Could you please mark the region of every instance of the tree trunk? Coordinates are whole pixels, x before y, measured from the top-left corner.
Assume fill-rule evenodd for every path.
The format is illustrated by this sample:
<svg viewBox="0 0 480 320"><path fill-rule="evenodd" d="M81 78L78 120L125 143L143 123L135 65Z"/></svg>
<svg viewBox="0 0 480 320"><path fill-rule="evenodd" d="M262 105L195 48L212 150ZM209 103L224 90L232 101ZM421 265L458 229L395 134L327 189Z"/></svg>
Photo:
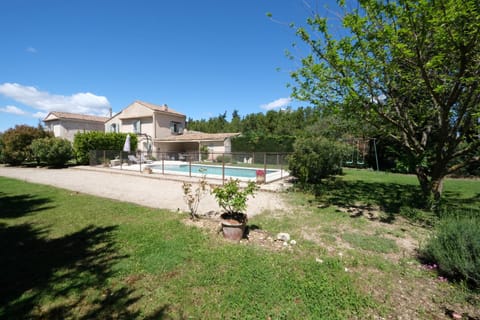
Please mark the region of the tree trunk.
<svg viewBox="0 0 480 320"><path fill-rule="evenodd" d="M445 175L439 173L429 176L425 170L425 168L420 166L416 168L416 174L419 181L422 193L422 206L430 209L434 212L438 207L440 201L443 189L443 183Z"/></svg>

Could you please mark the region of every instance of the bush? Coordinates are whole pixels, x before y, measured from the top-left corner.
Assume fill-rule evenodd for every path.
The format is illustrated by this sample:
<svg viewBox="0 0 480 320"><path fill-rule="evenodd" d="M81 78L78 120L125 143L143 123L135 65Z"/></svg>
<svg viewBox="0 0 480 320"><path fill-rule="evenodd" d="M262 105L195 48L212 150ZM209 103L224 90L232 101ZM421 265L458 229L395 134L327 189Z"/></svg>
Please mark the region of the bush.
<svg viewBox="0 0 480 320"><path fill-rule="evenodd" d="M480 289L480 217L466 214L462 215L450 216L442 219L437 225L434 236L431 237L421 251L422 257L428 261L437 264L440 272L450 278L467 280L465 281Z"/></svg>
<svg viewBox="0 0 480 320"><path fill-rule="evenodd" d="M89 164L89 152L92 150L116 150L121 151L124 145L127 133L107 133L92 131L93 132L77 133L74 138L73 149L78 164ZM137 139L136 135L132 134L130 135L131 149L133 152L137 147Z"/></svg>
<svg viewBox="0 0 480 320"><path fill-rule="evenodd" d="M294 152L288 158L288 164L291 175L299 179L300 183L305 184L319 184L321 180L333 175L341 173L341 162L349 147L344 144L326 139L322 137L306 137L298 138L294 145Z"/></svg>
<svg viewBox="0 0 480 320"><path fill-rule="evenodd" d="M209 155L209 150L208 146L204 145L203 144L200 148L201 160L204 161L208 159Z"/></svg>
<svg viewBox="0 0 480 320"><path fill-rule="evenodd" d="M257 190L257 187L253 181L249 181L246 188L241 189L239 180L235 179L231 179L227 182L225 182L223 186L217 186L211 191L217 201L219 206L227 213L233 215L238 213L242 213L246 210L247 204L247 200L248 196L253 196L255 191Z"/></svg>
<svg viewBox="0 0 480 320"><path fill-rule="evenodd" d="M44 129L40 126L36 128L26 125L18 125L13 128L9 129L2 134L2 161L11 165L19 165L27 160L32 160L32 156L30 146L33 140L50 136L52 136L52 134L43 130Z"/></svg>
<svg viewBox="0 0 480 320"><path fill-rule="evenodd" d="M216 158L216 162L220 163L224 162L225 163L230 163L231 161L231 156L227 155L221 155L217 157Z"/></svg>
<svg viewBox="0 0 480 320"><path fill-rule="evenodd" d="M58 167L63 166L73 157L73 150L70 141L65 139L49 137L49 138L36 139L32 142L31 147L32 153L38 163L42 162L50 166Z"/></svg>
<svg viewBox="0 0 480 320"><path fill-rule="evenodd" d="M232 151L237 152L292 152L295 139L295 136L279 135L261 135L248 134L232 138Z"/></svg>

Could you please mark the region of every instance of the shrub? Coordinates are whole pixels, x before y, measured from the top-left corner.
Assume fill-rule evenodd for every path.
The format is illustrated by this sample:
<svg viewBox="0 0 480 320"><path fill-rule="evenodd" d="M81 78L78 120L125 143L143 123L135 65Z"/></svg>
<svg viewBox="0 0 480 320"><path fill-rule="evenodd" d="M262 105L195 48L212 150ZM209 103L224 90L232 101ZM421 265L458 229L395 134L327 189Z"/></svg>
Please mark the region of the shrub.
<svg viewBox="0 0 480 320"><path fill-rule="evenodd" d="M33 140L50 136L52 136L52 134L43 130L44 129L40 126L36 128L26 125L18 125L13 128L9 129L2 134L2 160L6 163L12 165L18 165L27 160L31 160L32 156L30 146Z"/></svg>
<svg viewBox="0 0 480 320"><path fill-rule="evenodd" d="M209 150L208 146L204 145L203 144L200 148L201 160L204 161L208 159L209 155Z"/></svg>
<svg viewBox="0 0 480 320"><path fill-rule="evenodd" d="M462 279L478 288L480 287L480 217L473 215L464 214L466 215L453 215L442 219L438 224L436 228L435 233L428 241L421 251L422 257L428 261L437 264L440 272L450 278Z"/></svg>
<svg viewBox="0 0 480 320"><path fill-rule="evenodd" d="M121 151L124 145L127 133L106 133L93 131L91 132L79 133L75 134L73 146L76 159L78 164L89 164L89 152L92 150L116 150ZM130 134L131 150L136 150L137 146L137 138L134 134Z"/></svg>
<svg viewBox="0 0 480 320"><path fill-rule="evenodd" d="M216 158L216 162L222 163L222 162L226 163L230 163L231 161L231 156L227 155L221 155Z"/></svg>
<svg viewBox="0 0 480 320"><path fill-rule="evenodd" d="M183 182L182 187L183 192L185 201L189 209L191 219L194 220L198 218L197 211L199 205L201 200L207 193L208 184L205 175L203 175L198 182L198 184L194 190L193 183L187 182Z"/></svg>
<svg viewBox="0 0 480 320"><path fill-rule="evenodd" d="M242 190L238 179L231 179L222 186L215 187L212 191L220 207L225 210L226 213L233 215L239 213L244 213L247 206L246 204L248 196L252 195L252 197L257 189L257 187L253 181L249 181L246 188Z"/></svg>
<svg viewBox="0 0 480 320"><path fill-rule="evenodd" d="M294 145L294 152L288 158L288 164L290 172L294 177L298 178L300 183L305 184L317 184L329 176L341 173L341 161L347 152L348 148L345 144L329 140L323 137L310 137L298 138Z"/></svg>
<svg viewBox="0 0 480 320"><path fill-rule="evenodd" d="M32 153L38 163L43 162L50 166L56 166L54 167L64 166L73 156L73 150L70 141L64 139L58 138L49 137L45 138L37 139L32 142L31 147Z"/></svg>
<svg viewBox="0 0 480 320"><path fill-rule="evenodd" d="M237 152L292 152L295 139L295 136L285 135L263 135L248 134L232 138L232 151Z"/></svg>

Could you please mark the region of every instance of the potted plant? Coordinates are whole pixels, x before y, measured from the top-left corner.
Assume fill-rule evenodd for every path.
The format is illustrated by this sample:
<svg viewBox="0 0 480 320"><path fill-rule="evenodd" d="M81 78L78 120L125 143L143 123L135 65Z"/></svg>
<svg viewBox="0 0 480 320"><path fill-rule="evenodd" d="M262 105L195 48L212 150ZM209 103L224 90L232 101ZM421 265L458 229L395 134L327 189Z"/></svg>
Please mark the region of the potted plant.
<svg viewBox="0 0 480 320"><path fill-rule="evenodd" d="M262 170L258 169L260 170L256 170L256 182L257 184L261 184L265 183L265 170Z"/></svg>
<svg viewBox="0 0 480 320"><path fill-rule="evenodd" d="M247 206L246 204L248 196L254 196L254 192L256 191L257 187L253 181L248 182L246 188L241 189L239 179L231 179L224 184L224 185L213 188L212 193L215 197L219 205L224 211L221 216L222 220L222 229L224 237L231 240L239 240L243 238L247 221L247 215L245 212Z"/></svg>

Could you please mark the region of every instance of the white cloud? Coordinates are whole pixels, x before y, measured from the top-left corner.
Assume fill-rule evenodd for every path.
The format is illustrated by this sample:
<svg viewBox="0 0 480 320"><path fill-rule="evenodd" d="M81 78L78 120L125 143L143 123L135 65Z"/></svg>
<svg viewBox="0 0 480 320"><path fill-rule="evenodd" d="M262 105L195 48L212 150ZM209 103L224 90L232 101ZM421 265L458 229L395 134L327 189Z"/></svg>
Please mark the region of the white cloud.
<svg viewBox="0 0 480 320"><path fill-rule="evenodd" d="M27 49L26 47L26 51L30 53L36 53L38 52L36 48L32 47L28 47Z"/></svg>
<svg viewBox="0 0 480 320"><path fill-rule="evenodd" d="M37 118L42 120L49 114L45 112L37 112L33 114L32 113L32 117Z"/></svg>
<svg viewBox="0 0 480 320"><path fill-rule="evenodd" d="M19 108L15 106L9 105L5 106L7 107L0 108L0 112L9 113L17 115L26 115L27 113Z"/></svg>
<svg viewBox="0 0 480 320"><path fill-rule="evenodd" d="M280 98L267 104L261 105L261 108L266 110L270 110L278 108L283 108L289 105L292 101L292 99L290 98Z"/></svg>
<svg viewBox="0 0 480 320"><path fill-rule="evenodd" d="M0 94L12 99L25 105L45 113L53 111L60 111L85 114L106 116L109 112L110 104L107 98L103 96L98 96L88 92L86 93L77 93L70 96L56 95L45 91L41 91L32 86L25 86L15 83L4 83L0 85Z"/></svg>

